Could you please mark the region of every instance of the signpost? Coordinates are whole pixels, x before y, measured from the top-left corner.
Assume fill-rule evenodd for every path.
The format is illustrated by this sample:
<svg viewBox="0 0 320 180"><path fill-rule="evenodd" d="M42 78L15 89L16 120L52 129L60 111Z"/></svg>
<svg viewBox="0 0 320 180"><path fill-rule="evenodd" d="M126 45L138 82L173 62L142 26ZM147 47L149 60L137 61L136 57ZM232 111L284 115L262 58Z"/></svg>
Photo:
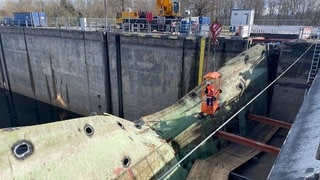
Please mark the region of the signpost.
<svg viewBox="0 0 320 180"><path fill-rule="evenodd" d="M148 26L147 29L148 33L151 33L151 28L150 25L151 27L150 23L152 23L154 18L152 12L147 12L146 16L147 26Z"/></svg>

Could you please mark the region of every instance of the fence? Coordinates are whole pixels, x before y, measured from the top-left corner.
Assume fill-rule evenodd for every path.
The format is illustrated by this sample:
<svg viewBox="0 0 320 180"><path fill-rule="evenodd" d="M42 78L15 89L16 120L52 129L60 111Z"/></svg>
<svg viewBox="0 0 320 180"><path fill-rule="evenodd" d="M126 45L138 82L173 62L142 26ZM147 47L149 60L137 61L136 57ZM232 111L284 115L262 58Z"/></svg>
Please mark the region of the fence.
<svg viewBox="0 0 320 180"><path fill-rule="evenodd" d="M314 23L310 20L305 20L287 19L254 19L254 25L264 25L281 26L320 26L320 22L316 23ZM225 26L229 26L230 24L230 19L219 19L217 20Z"/></svg>
<svg viewBox="0 0 320 180"><path fill-rule="evenodd" d="M316 23L311 22L313 21L307 20L284 19L255 19L254 21L254 25L278 26L320 26L320 22ZM48 27L52 27L66 29L80 29L80 18L70 17L47 17L47 25ZM101 30L101 29L105 30L107 23L108 31L119 31L115 22L115 18L86 18L87 30ZM220 19L219 21L224 27L224 29L229 29L230 21L230 19ZM130 26L134 29L130 28L131 32L132 31L136 30L138 25L134 24L130 24ZM0 24L5 24L4 22L5 18L1 18L1 20ZM129 25L125 28L125 32L129 30ZM165 31L168 31L166 26L161 27L159 28L166 29ZM175 28L174 30L175 32L179 29ZM146 28L148 27L143 27ZM144 28L139 28L142 29Z"/></svg>
<svg viewBox="0 0 320 180"><path fill-rule="evenodd" d="M69 29L80 29L80 18L56 17L47 17L47 21L48 27L64 28ZM105 29L107 23L107 27L110 28L116 27L115 18L86 18L86 19L88 30L92 30Z"/></svg>
<svg viewBox="0 0 320 180"><path fill-rule="evenodd" d="M278 26L276 25L289 26L320 26L320 22L316 23L314 23L310 20L306 20L286 19L255 19L254 22L255 25L271 25ZM65 27L69 26L70 27L75 26L79 27L80 25L80 18L57 17L56 17L47 17L48 25L50 27ZM89 27L105 27L106 23L106 19L104 18L87 18L87 23ZM112 27L116 27L115 18L108 18L107 20L108 26ZM230 24L230 19L220 19L219 22L221 23L225 26L229 26Z"/></svg>

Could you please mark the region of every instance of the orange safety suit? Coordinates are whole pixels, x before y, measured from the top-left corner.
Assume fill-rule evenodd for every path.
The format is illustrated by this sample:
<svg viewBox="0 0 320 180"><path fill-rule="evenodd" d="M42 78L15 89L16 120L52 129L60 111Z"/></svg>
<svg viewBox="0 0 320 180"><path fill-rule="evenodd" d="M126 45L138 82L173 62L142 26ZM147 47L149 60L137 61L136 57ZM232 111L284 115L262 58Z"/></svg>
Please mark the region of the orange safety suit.
<svg viewBox="0 0 320 180"><path fill-rule="evenodd" d="M206 92L206 102L208 106L213 106L213 101L214 97L213 99L214 93L214 87L210 84L209 83L206 87L205 94Z"/></svg>

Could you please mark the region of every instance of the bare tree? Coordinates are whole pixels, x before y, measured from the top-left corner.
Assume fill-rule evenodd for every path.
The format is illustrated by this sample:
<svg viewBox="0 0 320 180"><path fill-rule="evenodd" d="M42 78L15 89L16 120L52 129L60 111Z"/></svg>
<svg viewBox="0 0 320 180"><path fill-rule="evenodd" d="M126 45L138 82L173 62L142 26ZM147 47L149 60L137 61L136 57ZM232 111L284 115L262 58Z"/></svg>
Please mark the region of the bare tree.
<svg viewBox="0 0 320 180"><path fill-rule="evenodd" d="M251 8L255 10L255 17L260 18L265 15L265 9L266 11L264 0L257 0L253 3L252 4Z"/></svg>
<svg viewBox="0 0 320 180"><path fill-rule="evenodd" d="M46 5L45 10L46 8L46 13L48 17L56 17L60 16L60 13L59 2L54 0L49 0Z"/></svg>
<svg viewBox="0 0 320 180"><path fill-rule="evenodd" d="M124 0L118 1L120 0L109 0L108 4L110 8L111 6L112 8L113 11L112 12L114 18L117 11L118 12L125 11L125 7Z"/></svg>
<svg viewBox="0 0 320 180"><path fill-rule="evenodd" d="M70 1L71 0L60 0L60 14L66 16L66 15L68 16L72 15L70 16L74 16L76 15L76 11L73 5Z"/></svg>
<svg viewBox="0 0 320 180"><path fill-rule="evenodd" d="M261 0L181 0L181 14L184 15L185 10L191 10L193 16L211 16L212 20L219 19L230 19L231 10L235 8L246 8L255 9L255 18L261 18L294 19L305 20L314 24L312 25L319 25L320 21L320 0L267 0L269 1ZM22 12L45 11L48 17L58 17L62 16L79 17L97 17L104 18L106 12L108 17L115 17L117 12L120 12L129 7L134 11L142 11L155 12L155 0L107 0L107 8L105 13L104 4L104 0L3 0L0 9L0 16L12 16L12 12Z"/></svg>
<svg viewBox="0 0 320 180"><path fill-rule="evenodd" d="M215 0L215 2L213 2L215 14L215 17L219 19L226 19L230 18L231 12L231 11L234 7L235 5L233 0L223 0L225 1L219 0Z"/></svg>
<svg viewBox="0 0 320 180"><path fill-rule="evenodd" d="M311 21L313 26L320 26L320 2L317 0L308 0L306 4L304 14L303 13L304 18L302 19L306 19Z"/></svg>
<svg viewBox="0 0 320 180"><path fill-rule="evenodd" d="M210 0L189 0L191 1L186 1L188 2L184 4L184 8L192 11L192 16L206 16L210 13L211 9L211 5L212 1Z"/></svg>
<svg viewBox="0 0 320 180"><path fill-rule="evenodd" d="M78 14L80 17L85 16L86 18L87 14L87 1L85 0L77 0L74 4L75 9L78 11Z"/></svg>
<svg viewBox="0 0 320 180"><path fill-rule="evenodd" d="M278 14L278 7L277 9L278 5L278 2L275 0L269 0L267 8L268 10L268 15L273 16L274 16Z"/></svg>
<svg viewBox="0 0 320 180"><path fill-rule="evenodd" d="M33 2L30 0L21 0L15 1L5 0L4 3L4 9L10 14L14 13L12 12L17 12L26 11L30 9L33 9Z"/></svg>

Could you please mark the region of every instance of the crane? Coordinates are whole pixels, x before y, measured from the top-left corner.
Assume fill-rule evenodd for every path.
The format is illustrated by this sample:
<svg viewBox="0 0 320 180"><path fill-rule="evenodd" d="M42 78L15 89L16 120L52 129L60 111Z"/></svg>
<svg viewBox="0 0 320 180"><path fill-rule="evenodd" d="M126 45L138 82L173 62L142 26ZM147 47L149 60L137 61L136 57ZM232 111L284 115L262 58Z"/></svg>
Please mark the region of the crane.
<svg viewBox="0 0 320 180"><path fill-rule="evenodd" d="M174 21L178 21L179 20L181 15L180 10L180 0L155 0L155 15L150 12L134 11L128 11L118 12L116 18L116 22L121 28L122 24L126 25L125 23L140 24L138 25L142 28L146 28L147 27L147 23L149 23L153 25L158 25L159 23L157 18L164 17L164 24L170 24ZM151 22L150 23L150 18L148 18L150 14L151 14L152 18ZM154 27L158 27L156 26L151 26Z"/></svg>
<svg viewBox="0 0 320 180"><path fill-rule="evenodd" d="M181 16L180 9L180 1L178 0L156 0L156 14L157 16L172 17L179 17Z"/></svg>

